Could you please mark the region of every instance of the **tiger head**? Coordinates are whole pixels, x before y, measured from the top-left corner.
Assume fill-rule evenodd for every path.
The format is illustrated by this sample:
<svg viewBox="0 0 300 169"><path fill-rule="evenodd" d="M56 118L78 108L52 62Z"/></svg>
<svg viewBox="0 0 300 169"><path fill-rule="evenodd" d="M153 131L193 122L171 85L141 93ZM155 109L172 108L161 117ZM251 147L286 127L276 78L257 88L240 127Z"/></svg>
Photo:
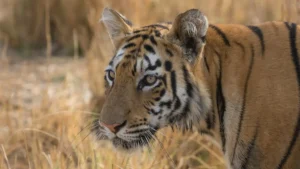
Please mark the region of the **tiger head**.
<svg viewBox="0 0 300 169"><path fill-rule="evenodd" d="M179 15L175 20L173 24L169 23L165 23L155 24L139 28L134 28L131 23L122 15L111 9L105 8L103 12L102 20L107 29L116 50L115 53L105 71L106 91L106 98L100 114L100 118L96 121L98 126L96 132L99 138L110 140L116 148L128 150L147 145L154 136L155 132L161 128L168 126L176 126L183 129L188 129L199 122L204 119L211 106L211 102L206 83L201 76L201 65L199 61L205 42L205 37L208 26L207 18L200 11L193 9Z"/></svg>

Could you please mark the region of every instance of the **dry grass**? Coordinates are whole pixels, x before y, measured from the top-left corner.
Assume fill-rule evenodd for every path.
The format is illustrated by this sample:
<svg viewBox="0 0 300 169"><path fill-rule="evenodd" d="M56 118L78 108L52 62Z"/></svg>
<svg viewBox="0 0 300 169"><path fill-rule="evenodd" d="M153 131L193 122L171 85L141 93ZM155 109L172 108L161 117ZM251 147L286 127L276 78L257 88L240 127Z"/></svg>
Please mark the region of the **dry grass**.
<svg viewBox="0 0 300 169"><path fill-rule="evenodd" d="M89 134L89 114L97 113L101 106L103 90L103 69L107 62L113 54L113 50L103 25L98 23L103 7L108 6L118 10L129 18L137 25L144 25L159 21L172 21L177 14L191 8L199 8L207 15L211 23L240 23L251 24L271 20L279 20L300 21L300 0L247 0L243 1L233 0L191 0L187 1L175 0L148 0L140 1L130 0L124 1L110 0L0 0L0 37L3 41L0 60L0 168L33 169L53 169L78 168L87 169L110 168L114 169L121 168L145 169L156 168L172 168L173 163L177 164L173 168L225 168L224 161L218 149L196 133L186 133L172 132L169 128L160 131L158 135L160 142L156 141L147 149L127 155L116 151L106 142L95 142ZM48 60L41 57L33 57L29 59L13 59L7 51L9 46L27 48L33 46L43 48L41 55L49 55ZM78 47L84 50L86 57L83 59L49 58L58 46L64 49L69 49L78 55Z"/></svg>
<svg viewBox="0 0 300 169"><path fill-rule="evenodd" d="M268 20L278 20L282 19L291 20L297 20L296 0L246 0L242 1L234 0L215 0L211 1L199 0L180 1L178 0L171 1L167 0L146 0L142 1L128 0L124 1L114 0L23 0L0 0L0 34L4 37L8 37L11 46L18 47L24 50L28 50L33 47L45 47L47 40L47 32L51 32L51 41L54 43L53 52L62 48L72 50L74 37L77 36L81 49L87 52L94 36L97 32L98 21L103 7L108 6L115 8L133 20L135 24L140 25L146 24L158 21L172 21L178 13L191 8L199 8L208 15L211 22L226 23L230 22L243 23L255 23ZM282 11L287 15L281 16Z"/></svg>
<svg viewBox="0 0 300 169"><path fill-rule="evenodd" d="M0 74L0 81L6 80L6 84L1 84L0 93L1 93L0 104L0 143L3 147L0 157L1 159L0 168L4 168L9 165L13 168L73 168L77 167L90 169L103 168L168 168L174 160L180 169L188 165L197 166L201 163L206 168L209 166L223 166L224 161L219 153L208 153L213 151L211 143L207 143L203 138L196 133L182 134L166 129L158 132L158 137L161 142L155 142L150 146L151 150L146 148L142 151L128 155L117 152L106 142L101 142L97 144L89 134L90 130L87 126L91 120L88 117L92 112L87 111L89 101L91 97L87 82L87 73L85 60L81 59L77 60L73 60L62 58L52 58L47 66L46 59L39 59L34 61L22 60L12 65L6 67ZM98 104L101 108L101 100Z"/></svg>

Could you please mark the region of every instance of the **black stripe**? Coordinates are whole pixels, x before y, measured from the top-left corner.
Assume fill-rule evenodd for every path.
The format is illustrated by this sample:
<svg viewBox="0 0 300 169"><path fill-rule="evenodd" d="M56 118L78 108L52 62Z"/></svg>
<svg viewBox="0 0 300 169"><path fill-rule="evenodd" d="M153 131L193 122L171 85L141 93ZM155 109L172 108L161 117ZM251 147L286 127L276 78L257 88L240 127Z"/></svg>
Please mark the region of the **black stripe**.
<svg viewBox="0 0 300 169"><path fill-rule="evenodd" d="M212 127L212 123L211 116L208 114L205 120L205 121L207 125L207 129L210 130Z"/></svg>
<svg viewBox="0 0 300 169"><path fill-rule="evenodd" d="M210 71L210 69L207 62L207 59L204 55L204 62L206 67L208 71L209 73Z"/></svg>
<svg viewBox="0 0 300 169"><path fill-rule="evenodd" d="M201 38L202 42L205 43L206 43L206 35L202 37Z"/></svg>
<svg viewBox="0 0 300 169"><path fill-rule="evenodd" d="M169 122L172 124L181 118L184 113L182 113L178 115L172 117L173 113L180 108L181 104L181 102L177 95L177 90L176 77L176 73L175 71L171 71L171 86L173 97L172 103L176 102L175 103L174 107L168 116L169 118Z"/></svg>
<svg viewBox="0 0 300 169"><path fill-rule="evenodd" d="M260 28L256 26L248 26L248 28L254 32L258 37L259 38L262 50L262 55L264 55L265 51L265 47L264 38L263 34Z"/></svg>
<svg viewBox="0 0 300 169"><path fill-rule="evenodd" d="M173 124L178 121L180 121L186 119L186 118L190 111L190 103L189 99L185 101L187 102L186 103L184 107L182 112L181 113L169 118L170 123ZM183 126L178 126L176 127L180 127L182 130L184 134L185 130L189 129L187 125ZM174 111L177 111L175 110L176 109L172 110L171 114L170 117ZM190 128L193 126L189 126ZM186 124L188 124L187 122Z"/></svg>
<svg viewBox="0 0 300 169"><path fill-rule="evenodd" d="M203 129L199 131L200 133L201 134L208 135L212 137L214 137L213 133L209 130L208 130Z"/></svg>
<svg viewBox="0 0 300 169"><path fill-rule="evenodd" d="M162 81L164 83L165 87L167 86L166 75L159 77Z"/></svg>
<svg viewBox="0 0 300 169"><path fill-rule="evenodd" d="M134 49L130 51L130 53L135 54L137 50L135 49ZM133 58L136 58L136 55L133 55Z"/></svg>
<svg viewBox="0 0 300 169"><path fill-rule="evenodd" d="M133 36L128 39L127 42L128 42L134 39L141 37L141 34L137 34Z"/></svg>
<svg viewBox="0 0 300 169"><path fill-rule="evenodd" d="M128 134L141 133L148 131L150 129L142 129L138 130L131 131L125 132Z"/></svg>
<svg viewBox="0 0 300 169"><path fill-rule="evenodd" d="M164 107L165 105L169 110L171 107L172 101L170 100L168 101L162 101L159 105L160 107Z"/></svg>
<svg viewBox="0 0 300 169"><path fill-rule="evenodd" d="M134 33L138 33L148 31L147 29L140 29L142 30L136 30L132 32Z"/></svg>
<svg viewBox="0 0 300 169"><path fill-rule="evenodd" d="M142 35L143 40L145 40L149 38L149 35L145 34L146 35Z"/></svg>
<svg viewBox="0 0 300 169"><path fill-rule="evenodd" d="M154 103L151 101L148 102L153 106L154 106Z"/></svg>
<svg viewBox="0 0 300 169"><path fill-rule="evenodd" d="M138 124L131 125L127 128L129 129L137 127L144 125L143 123L140 123Z"/></svg>
<svg viewBox="0 0 300 169"><path fill-rule="evenodd" d="M172 89L173 97L175 97L177 92L177 89L176 82L177 84L176 79L176 75L175 71L172 71L171 74L171 85Z"/></svg>
<svg viewBox="0 0 300 169"><path fill-rule="evenodd" d="M128 54L124 56L126 57L125 58L129 59L133 57L132 55Z"/></svg>
<svg viewBox="0 0 300 169"><path fill-rule="evenodd" d="M156 94L160 93L160 90L154 90L153 93ZM162 82L158 82L161 83L162 85Z"/></svg>
<svg viewBox="0 0 300 169"><path fill-rule="evenodd" d="M167 90L163 89L158 93L160 93L160 97L163 97L165 95L166 91Z"/></svg>
<svg viewBox="0 0 300 169"><path fill-rule="evenodd" d="M297 76L298 88L298 93L300 99L300 72L299 61L299 57L296 44L296 33L297 25L294 23L293 22L290 26L288 23L285 23L287 27L289 30L289 34L291 50L291 54ZM300 132L300 109L298 113L298 118L296 126L294 130L293 136L288 148L281 161L277 168L278 169L284 168L283 167L291 153L292 150L295 144Z"/></svg>
<svg viewBox="0 0 300 169"><path fill-rule="evenodd" d="M192 83L189 81L191 81L189 72L188 71L185 65L183 65L182 68L183 73L185 82L186 90L186 92L189 97L186 102L186 104L182 113L185 118L188 114L190 110L189 105L190 107L190 102L189 100L193 99L193 92L194 94L193 89L194 91ZM187 126L184 128L187 128L189 130L193 126ZM187 127L191 127L189 128Z"/></svg>
<svg viewBox="0 0 300 169"><path fill-rule="evenodd" d="M168 59L167 62L166 60L164 66L165 64L165 70L169 72L172 70L172 61L171 63Z"/></svg>
<svg viewBox="0 0 300 169"><path fill-rule="evenodd" d="M147 51L153 54L155 54L155 51L152 46L151 46L147 44L145 44L144 47Z"/></svg>
<svg viewBox="0 0 300 169"><path fill-rule="evenodd" d="M116 58L118 58L124 54L123 52L119 54L114 57L113 59Z"/></svg>
<svg viewBox="0 0 300 169"><path fill-rule="evenodd" d="M238 125L238 129L236 137L235 145L234 146L233 153L231 161L231 163L232 165L235 157L235 156L237 145L239 141L240 137L240 136L242 125L244 118L246 103L246 98L248 91L248 85L249 81L252 71L254 60L254 49L252 44L251 47L251 58L248 71L246 78L245 84L244 85L244 89L243 94L244 92L242 107L241 111Z"/></svg>
<svg viewBox="0 0 300 169"><path fill-rule="evenodd" d="M173 53L167 48L166 49L166 53L171 57L173 57Z"/></svg>
<svg viewBox="0 0 300 169"><path fill-rule="evenodd" d="M244 160L243 161L242 166L241 164L242 168L241 166L242 169L247 169L247 166L252 152L255 145L255 144L257 137L257 127L255 133L255 134L251 141L246 149L247 150L247 154Z"/></svg>
<svg viewBox="0 0 300 169"><path fill-rule="evenodd" d="M230 45L229 41L224 32L222 32L219 28L214 25L209 25L209 27L210 27L216 31L222 38L224 42L227 46L231 46Z"/></svg>
<svg viewBox="0 0 300 169"><path fill-rule="evenodd" d="M158 24L153 24L151 25L145 26L142 28L152 27L156 27L169 30L169 28L165 26Z"/></svg>
<svg viewBox="0 0 300 169"><path fill-rule="evenodd" d="M216 122L215 117L215 112L216 111L212 110L212 119L211 124L212 122L211 127L213 130L215 127L215 120Z"/></svg>
<svg viewBox="0 0 300 169"><path fill-rule="evenodd" d="M149 58L146 54L144 54L144 58L148 64L150 66L151 66L151 62ZM140 64L143 65L142 62L142 60Z"/></svg>
<svg viewBox="0 0 300 169"><path fill-rule="evenodd" d="M154 37L155 36L150 36L150 42L151 40L152 44L157 45L157 43Z"/></svg>
<svg viewBox="0 0 300 169"><path fill-rule="evenodd" d="M181 104L181 102L179 98L177 96L176 99L175 105L173 111L175 111L180 108Z"/></svg>
<svg viewBox="0 0 300 169"><path fill-rule="evenodd" d="M183 64L182 69L184 76L185 83L186 87L186 91L189 97L192 97L193 89L193 87L191 83L190 84L190 79L189 75L190 76L186 67L185 67Z"/></svg>
<svg viewBox="0 0 300 169"><path fill-rule="evenodd" d="M224 115L226 110L225 100L222 89L222 62L220 56L219 57L220 66L219 71L219 78L217 78L217 93L216 91L217 105L219 118L220 124L220 132L222 144L222 149L225 154L226 137L225 136Z"/></svg>
<svg viewBox="0 0 300 169"><path fill-rule="evenodd" d="M143 69L144 63L143 65L144 61L142 58L140 61L140 70L142 73ZM145 58L146 55L144 55L145 60L146 59L148 58ZM148 63L151 65L150 60ZM149 60L149 58L147 59Z"/></svg>
<svg viewBox="0 0 300 169"><path fill-rule="evenodd" d="M154 65L152 65L150 60L148 56L145 54L144 53L144 58L148 64L148 67L144 69L146 70L144 71L150 70L154 70L159 67L161 67L162 64L160 60L158 58L156 61Z"/></svg>
<svg viewBox="0 0 300 169"><path fill-rule="evenodd" d="M288 30L290 31L291 28L288 22L284 22ZM290 37L291 32L289 35ZM291 42L290 41L290 43L291 43Z"/></svg>
<svg viewBox="0 0 300 169"><path fill-rule="evenodd" d="M157 67L161 67L162 64L160 60L158 58L155 63L156 68Z"/></svg>
<svg viewBox="0 0 300 169"><path fill-rule="evenodd" d="M186 102L185 106L182 113L185 117L190 111L190 102L189 98Z"/></svg>
<svg viewBox="0 0 300 169"><path fill-rule="evenodd" d="M161 37L162 36L160 32L158 30L154 30L156 38L157 37Z"/></svg>
<svg viewBox="0 0 300 169"><path fill-rule="evenodd" d="M158 111L156 111L152 109L150 109L150 113L154 115L157 115L162 113L162 109L161 109Z"/></svg>
<svg viewBox="0 0 300 169"><path fill-rule="evenodd" d="M245 57L246 49L245 48L241 43L234 41L234 43L242 49L242 54L241 57L242 55L244 59Z"/></svg>
<svg viewBox="0 0 300 169"><path fill-rule="evenodd" d="M132 43L130 43L126 45L122 48L124 49L136 46L136 44Z"/></svg>
<svg viewBox="0 0 300 169"><path fill-rule="evenodd" d="M171 113L170 114L170 115L178 109L180 108L181 104L180 100L177 95L177 86L176 75L175 71L172 71L171 74L171 84L173 96L173 103L175 100L175 104L173 109Z"/></svg>
<svg viewBox="0 0 300 169"><path fill-rule="evenodd" d="M195 95L199 95L199 91L194 92L194 90L193 86L191 82L190 75L185 65L183 65L182 68L186 89L185 88L187 95L188 93L189 98L187 99L186 104L183 111L183 117L186 118L187 118L189 111L190 113L190 107L189 109L190 104L190 100L193 99L193 93L198 93ZM185 128L185 129L190 130L192 129L192 125L186 125ZM194 121L198 121L200 119L193 119ZM186 123L188 124L188 122Z"/></svg>

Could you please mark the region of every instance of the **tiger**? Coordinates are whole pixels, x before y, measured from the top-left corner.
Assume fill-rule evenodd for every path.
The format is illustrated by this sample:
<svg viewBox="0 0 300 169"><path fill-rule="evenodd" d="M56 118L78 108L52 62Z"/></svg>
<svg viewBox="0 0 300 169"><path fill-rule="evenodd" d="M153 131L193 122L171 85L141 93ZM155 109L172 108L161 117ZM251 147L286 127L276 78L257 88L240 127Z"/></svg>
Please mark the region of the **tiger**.
<svg viewBox="0 0 300 169"><path fill-rule="evenodd" d="M275 21L271 21L255 25L229 24L210 24L203 12L197 9L190 9L178 15L173 22L163 22L136 28L125 16L110 8L104 8L101 20L104 24L114 47L115 52L105 70L105 100L98 117L95 121L96 126L93 130L99 140L109 140L118 151L131 151L148 145L151 140L155 140L155 134L159 129L171 126L183 131L194 130L209 136L218 144L223 154L228 169L300 169L300 69L299 61L300 35L300 27L295 23Z"/></svg>

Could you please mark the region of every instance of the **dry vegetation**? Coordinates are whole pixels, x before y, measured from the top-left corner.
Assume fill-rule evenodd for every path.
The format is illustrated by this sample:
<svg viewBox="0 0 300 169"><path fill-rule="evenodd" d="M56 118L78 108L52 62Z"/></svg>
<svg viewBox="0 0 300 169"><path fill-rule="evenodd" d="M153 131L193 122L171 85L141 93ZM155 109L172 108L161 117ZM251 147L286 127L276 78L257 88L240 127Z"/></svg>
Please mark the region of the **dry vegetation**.
<svg viewBox="0 0 300 169"><path fill-rule="evenodd" d="M205 168L225 168L224 161L218 149L196 133L187 133L183 134L169 129L162 130L158 134L159 141L155 141L150 147L138 152L130 154L125 154L115 151L107 142L101 142L96 144L89 132L90 115L99 113L101 107L103 90L102 85L103 69L113 52L110 42L102 24L98 23L103 7L108 6L118 10L129 18L137 25L144 25L159 21L172 21L177 14L191 8L199 8L207 15L211 23L240 23L251 24L271 20L285 20L299 22L300 18L300 0L213 0L209 1L203 0L146 0L142 1L130 0L123 1L117 0L0 0L0 120L0 168L31 169L53 169L78 168L87 169L110 168L114 169L121 168L145 169L156 168ZM50 57L54 54L70 54L74 55L85 54L85 58ZM40 55L48 57L34 57L30 55ZM11 57L17 53L18 57Z"/></svg>

